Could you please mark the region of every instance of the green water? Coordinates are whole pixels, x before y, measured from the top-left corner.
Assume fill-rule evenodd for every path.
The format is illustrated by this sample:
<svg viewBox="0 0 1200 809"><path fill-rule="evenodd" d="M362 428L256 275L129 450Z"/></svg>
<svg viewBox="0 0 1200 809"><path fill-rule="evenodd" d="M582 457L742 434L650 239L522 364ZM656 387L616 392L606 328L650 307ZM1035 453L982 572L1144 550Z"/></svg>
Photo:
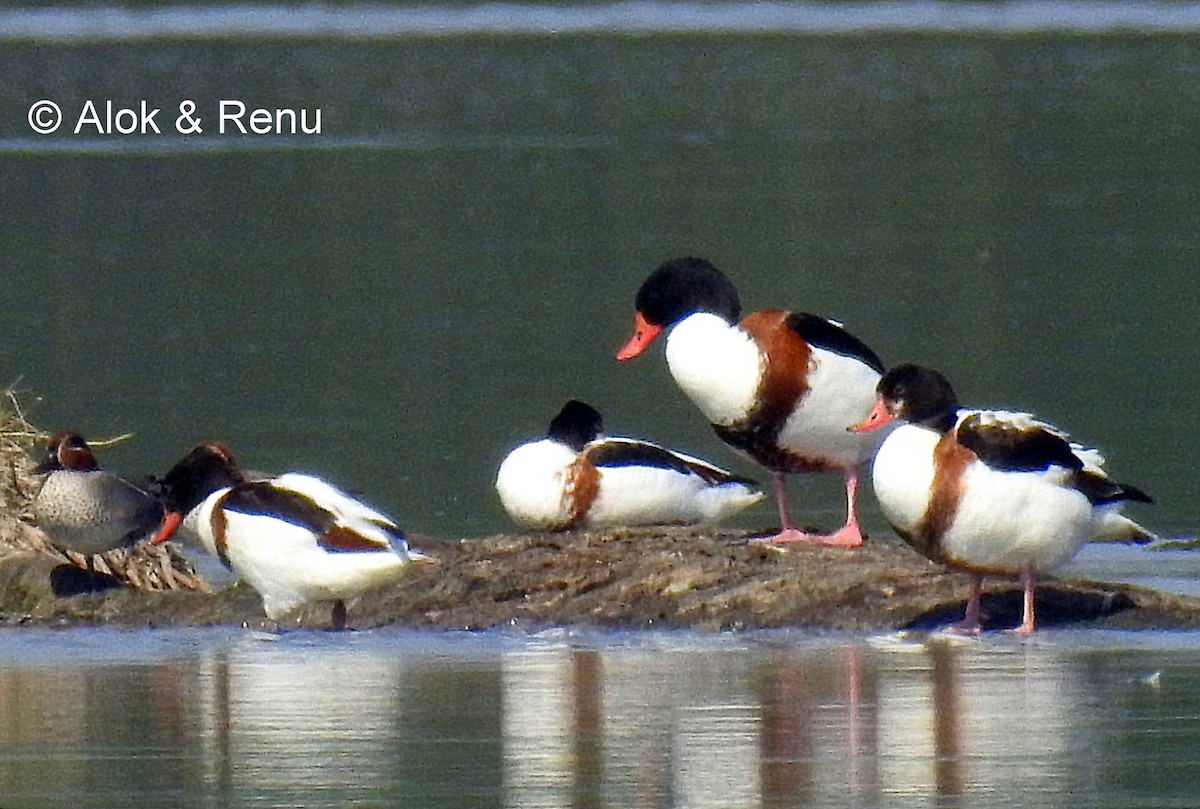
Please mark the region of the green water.
<svg viewBox="0 0 1200 809"><path fill-rule="evenodd" d="M1155 494L1159 504L1136 515L1165 533L1194 533L1192 394L1197 382L1196 222L1200 220L1200 35L957 35L916 33L865 35L485 36L40 42L8 41L0 49L0 265L5 281L0 300L0 375L41 397L30 413L36 424L102 436L134 431L137 440L106 457L125 472L161 472L198 439L221 438L257 468L315 470L364 495L418 533L477 536L509 527L490 486L499 458L518 441L540 433L566 397L584 397L602 410L612 431L649 437L756 474L722 447L670 379L659 351L628 365L611 359L629 331L635 287L664 258L689 252L707 256L735 277L748 308L789 307L838 317L890 362L916 360L945 370L968 403L1029 409L1106 450L1114 474ZM258 106L321 109L321 135L221 137L212 128L221 98ZM160 137L69 132L86 100L159 106ZM818 524L840 520L839 480L798 483L797 510ZM53 135L31 133L26 110L43 97L61 104L67 124ZM205 134L185 137L171 129L181 100L195 100ZM742 519L757 527L774 519L766 504Z"/></svg>

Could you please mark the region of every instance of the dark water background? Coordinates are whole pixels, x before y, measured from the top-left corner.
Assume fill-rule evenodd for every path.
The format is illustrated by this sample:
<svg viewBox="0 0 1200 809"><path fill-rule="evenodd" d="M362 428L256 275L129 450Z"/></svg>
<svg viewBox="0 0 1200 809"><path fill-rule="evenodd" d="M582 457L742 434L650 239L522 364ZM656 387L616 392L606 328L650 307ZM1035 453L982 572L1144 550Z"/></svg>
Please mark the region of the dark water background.
<svg viewBox="0 0 1200 809"><path fill-rule="evenodd" d="M664 258L689 252L707 256L735 277L748 308L784 306L838 317L890 362L915 360L943 368L968 403L1029 409L1106 450L1114 474L1157 495L1158 505L1137 514L1165 533L1195 534L1193 395L1197 382L1197 227L1200 216L1200 35L1192 29L1092 32L1076 30L1015 34L1000 21L982 30L891 30L884 14L877 29L829 34L800 32L806 16L789 6L776 32L672 31L709 7L685 6L638 35L587 28L580 33L504 33L535 11L493 6L474 32L450 9L424 11L445 25L437 35L404 29L403 9L333 18L387 35L288 28L298 10L233 7L215 18L227 27L204 35L203 18L181 14L165 35L145 35L146 19L0 14L0 324L0 376L41 397L30 416L48 430L70 425L90 435L137 434L106 459L127 473L162 471L198 439L221 438L257 468L318 470L383 507L413 531L474 537L508 528L490 485L500 457L519 440L537 434L569 395L599 406L613 431L653 438L754 474L722 447L671 381L659 352L627 365L611 359L629 329L635 287ZM219 135L214 128L219 101L322 111L321 135ZM72 134L85 101L158 107L161 136ZM799 483L798 510L818 524L840 520L839 480ZM31 103L55 99L67 119L57 134L35 135L26 120ZM181 101L194 100L205 133L183 136L173 130ZM567 21L605 10L619 22L622 6L556 7ZM912 5L914 19L953 19L922 4ZM766 504L743 519L756 527L774 519ZM1071 5L1031 4L1046 15Z"/></svg>

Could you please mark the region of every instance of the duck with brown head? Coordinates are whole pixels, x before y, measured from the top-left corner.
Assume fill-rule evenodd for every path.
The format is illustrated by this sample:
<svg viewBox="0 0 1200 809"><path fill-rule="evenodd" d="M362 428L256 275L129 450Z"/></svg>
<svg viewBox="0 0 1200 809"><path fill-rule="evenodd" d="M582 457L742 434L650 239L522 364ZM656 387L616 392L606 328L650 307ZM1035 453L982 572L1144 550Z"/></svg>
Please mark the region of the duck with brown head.
<svg viewBox="0 0 1200 809"><path fill-rule="evenodd" d="M87 442L76 432L62 431L49 438L45 455L34 471L47 474L33 501L34 522L51 540L65 548L85 554L93 554L132 544L149 537L162 518L163 510L157 498L143 488L100 468Z"/></svg>

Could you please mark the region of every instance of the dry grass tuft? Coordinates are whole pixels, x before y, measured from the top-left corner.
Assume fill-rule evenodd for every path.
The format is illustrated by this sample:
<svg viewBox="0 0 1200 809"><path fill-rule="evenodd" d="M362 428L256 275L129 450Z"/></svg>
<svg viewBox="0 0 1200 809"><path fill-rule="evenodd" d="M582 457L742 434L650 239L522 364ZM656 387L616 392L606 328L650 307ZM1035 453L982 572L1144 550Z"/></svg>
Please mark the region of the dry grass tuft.
<svg viewBox="0 0 1200 809"><path fill-rule="evenodd" d="M35 464L32 455L38 443L47 439L47 435L29 422L21 405L18 392L11 387L0 391L0 466L3 476L0 480L0 513L15 518L29 518L31 504L41 482L33 472Z"/></svg>
<svg viewBox="0 0 1200 809"><path fill-rule="evenodd" d="M50 435L36 427L26 417L20 398L26 394L10 387L0 391L0 557L12 552L33 551L48 554L65 563L113 579L142 591L181 589L211 592L209 585L172 545L151 546L146 543L90 556L58 547L32 523L32 504L43 479L34 472L34 458ZM130 437L126 435L105 441L89 442L95 446L105 446Z"/></svg>

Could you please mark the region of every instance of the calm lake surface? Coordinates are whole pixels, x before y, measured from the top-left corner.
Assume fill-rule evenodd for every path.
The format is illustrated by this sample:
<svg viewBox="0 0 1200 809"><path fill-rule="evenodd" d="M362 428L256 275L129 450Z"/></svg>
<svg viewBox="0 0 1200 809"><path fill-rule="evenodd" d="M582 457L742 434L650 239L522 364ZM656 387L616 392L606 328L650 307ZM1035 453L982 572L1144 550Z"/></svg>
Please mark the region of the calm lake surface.
<svg viewBox="0 0 1200 809"><path fill-rule="evenodd" d="M998 7L954 3L319 6L0 8L0 383L16 382L39 427L137 436L101 458L127 474L162 472L199 439L222 439L256 469L318 471L390 512L413 533L472 537L509 530L491 486L497 463L514 444L538 434L568 396L596 404L613 432L648 437L755 475L722 447L670 379L659 349L628 365L612 359L631 326L633 293L648 272L671 255L704 254L736 279L747 307L809 310L841 319L889 362L918 361L946 371L967 403L1031 410L1106 451L1112 473L1157 497L1132 515L1167 536L1195 536L1200 278L1200 15L1193 6L1024 2ZM274 641L240 631L130 632L0 632L0 806L658 806L1195 806L1200 666L1194 634L1047 631L1029 643L1001 636L967 643L790 634L723 635L289 634ZM1089 548L1066 572L1198 592L1196 563L1189 553ZM255 135L220 131L220 101L321 114L321 133ZM843 517L839 479L795 482L796 516L831 527ZM80 117L112 107L157 109L158 134L106 134ZM29 109L43 99L57 103L64 123L50 135L32 132ZM193 101L202 132L177 132L182 103ZM767 504L742 517L755 528L775 519ZM869 496L867 527L887 531Z"/></svg>
<svg viewBox="0 0 1200 809"><path fill-rule="evenodd" d="M558 632L532 637L490 633L290 633L278 638L234 630L116 632L19 630L0 633L4 654L0 664L0 793L5 807L222 806L597 807L972 806L1193 807L1200 782L1195 766L1196 725L1200 715L1200 662L1195 634L1046 631L1030 642L1000 636L968 641L793 636L787 633L706 636L656 633L592 636Z"/></svg>
<svg viewBox="0 0 1200 809"><path fill-rule="evenodd" d="M864 4L831 15L828 5L609 5L176 9L0 10L0 324L0 376L39 397L29 414L44 429L73 427L91 436L137 435L101 459L127 473L162 472L199 439L222 438L253 468L314 470L363 495L418 533L477 537L509 528L491 485L500 459L515 443L540 434L567 397L583 397L605 413L610 430L658 440L754 475L759 471L726 451L670 379L660 349L630 364L612 359L631 329L635 288L662 259L688 252L707 256L735 277L748 308L788 307L838 317L890 362L917 361L943 368L970 404L1028 409L1107 451L1112 472L1158 498L1135 515L1166 534L1196 534L1194 464L1200 432L1181 428L1200 380L1198 237L1200 190L1200 24L1191 12L1112 4L1029 3L991 16L957 4ZM219 101L323 113L320 135L219 134ZM99 135L93 122L74 133L87 104L158 108L160 135ZM821 525L842 519L840 479L797 481L796 512ZM65 121L55 134L34 134L27 113L38 100L55 100ZM203 133L182 135L175 130L183 101L194 101ZM743 518L753 528L775 519L767 503Z"/></svg>

